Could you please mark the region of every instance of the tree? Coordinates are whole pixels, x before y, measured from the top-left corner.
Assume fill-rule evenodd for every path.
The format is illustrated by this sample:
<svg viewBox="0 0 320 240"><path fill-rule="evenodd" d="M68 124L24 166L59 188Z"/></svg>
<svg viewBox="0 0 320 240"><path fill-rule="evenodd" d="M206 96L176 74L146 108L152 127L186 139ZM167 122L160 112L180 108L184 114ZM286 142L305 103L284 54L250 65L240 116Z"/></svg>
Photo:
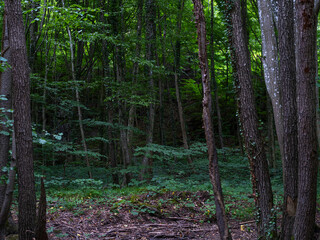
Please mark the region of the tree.
<svg viewBox="0 0 320 240"><path fill-rule="evenodd" d="M156 28L155 22L156 12L156 0L145 0L146 22L146 60L150 61L150 66L146 67L147 76L148 76L150 92L152 100L154 99L154 82L153 65L153 61L155 60ZM153 101L149 105L148 117L147 138L146 142L149 144L153 143L154 126L155 114L155 107ZM143 158L142 163L144 168L142 170L142 178L145 173L147 168L149 168L148 171L151 171L150 167L151 163L149 157L149 152L147 152Z"/></svg>
<svg viewBox="0 0 320 240"><path fill-rule="evenodd" d="M7 8L7 14L9 34L9 42L11 54L10 58L15 60L11 62L12 72L13 101L14 115L13 113L14 126L14 131L16 142L16 151L18 182L18 194L19 213L18 217L19 231L19 238L25 240L31 240L34 238L36 214L36 208L35 187L33 163L32 133L31 124L30 91L30 87L29 68L27 58L27 54L23 21L23 17L21 7L21 2L18 0L6 0L5 4Z"/></svg>
<svg viewBox="0 0 320 240"><path fill-rule="evenodd" d="M206 141L208 150L209 164L209 171L211 182L213 186L216 207L217 221L219 229L220 238L224 240L232 239L229 229L228 224L227 217L224 204L223 196L220 179L218 164L218 159L214 136L211 116L212 104L209 74L209 70L208 63L206 45L206 27L202 4L200 0L193 0L195 17L196 18L198 46L199 50L199 63L201 71L201 75L203 91L203 99L202 103L203 109L203 123L205 131Z"/></svg>
<svg viewBox="0 0 320 240"><path fill-rule="evenodd" d="M313 0L298 0L295 2L296 16L296 45L297 87L296 89L297 93L298 139L298 193L298 197L296 215L294 226L294 235L295 239L312 239L315 223L317 185L318 159L318 147L316 131L316 93L315 76L316 72L315 49L316 44L315 29L317 19Z"/></svg>
<svg viewBox="0 0 320 240"><path fill-rule="evenodd" d="M181 35L181 27L182 15L184 7L184 0L179 0L178 3L178 7L179 13L178 11L177 28L177 39L175 45L175 68L175 72L174 76L175 80L176 100L177 100L180 123L183 141L183 145L185 149L189 149L187 134L184 115L180 95L179 82L181 75L180 65L181 43L181 39L180 41ZM188 161L191 165L192 161L192 160L190 156L188 156Z"/></svg>
<svg viewBox="0 0 320 240"><path fill-rule="evenodd" d="M281 111L280 86L279 70L278 51L277 41L276 34L276 17L272 5L273 5L272 0L257 0L258 6L260 24L262 45L262 59L264 74L264 79L267 89L269 95L271 100L274 116L276 130L280 151L282 154L283 146L283 131Z"/></svg>
<svg viewBox="0 0 320 240"><path fill-rule="evenodd" d="M282 137L282 153L284 189L283 215L282 222L282 229L281 238L290 240L292 237L292 233L296 208L298 193L297 189L298 185L298 180L297 176L298 170L297 128L296 107L296 74L295 59L294 34L294 25L293 0L281 0L279 3L279 46L280 68L280 93L281 99L280 104L282 111L281 115L282 123L281 123L283 132Z"/></svg>
<svg viewBox="0 0 320 240"><path fill-rule="evenodd" d="M273 206L273 198L267 161L262 138L258 126L258 119L256 110L253 90L252 85L250 53L248 47L248 37L246 27L246 0L237 0L233 1L226 1L227 12L227 16L229 27L229 33L231 48L231 53L233 64L234 79L238 100L239 115L247 154L250 164L252 187L259 218L258 223L258 236L263 239L268 237L267 234L272 235L269 237L275 237L276 231L272 210Z"/></svg>
<svg viewBox="0 0 320 240"><path fill-rule="evenodd" d="M12 168L8 171L4 171L7 167L9 157L10 143L10 131L11 133L10 121L12 118L12 114L10 110L12 106L11 83L12 85L11 68L6 68L4 72L0 72L0 77L1 81L0 86L0 96L1 94L0 106L2 110L0 114L1 125L0 144L0 180L7 176L9 181L8 184L1 180L0 187L0 240L3 240L5 237L6 229L6 225L8 217L10 210L13 192L15 177L15 160L16 159L12 158L11 165ZM7 9L5 9L3 21L2 48L1 54L10 64L10 48L9 43L7 13Z"/></svg>
<svg viewBox="0 0 320 240"><path fill-rule="evenodd" d="M223 138L222 129L222 124L221 113L219 104L218 87L216 79L215 68L215 63L214 56L215 58L214 49L214 5L213 0L212 0L210 6L211 9L210 14L210 26L211 30L210 39L210 61L211 59L210 66L210 70L211 82L213 86L214 96L214 108L216 111L218 126L218 130L219 142L220 148L224 148Z"/></svg>

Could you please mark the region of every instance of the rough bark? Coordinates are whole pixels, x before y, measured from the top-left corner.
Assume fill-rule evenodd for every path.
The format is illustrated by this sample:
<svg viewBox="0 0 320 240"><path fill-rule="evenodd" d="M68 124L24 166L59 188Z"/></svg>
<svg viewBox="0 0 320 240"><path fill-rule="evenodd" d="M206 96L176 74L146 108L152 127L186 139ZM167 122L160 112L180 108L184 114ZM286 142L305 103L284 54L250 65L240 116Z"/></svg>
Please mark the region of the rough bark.
<svg viewBox="0 0 320 240"><path fill-rule="evenodd" d="M203 121L208 151L209 163L209 171L210 177L213 187L216 207L217 223L219 228L220 238L224 240L232 239L229 229L228 224L224 203L221 185L219 172L218 165L218 159L213 130L211 116L212 104L210 84L208 62L206 48L206 27L202 4L200 0L193 0L194 6L194 12L196 20L198 40L199 56L199 62L201 71L203 91L203 100L202 104L203 108Z"/></svg>
<svg viewBox="0 0 320 240"><path fill-rule="evenodd" d="M295 4L296 10L296 21L297 33L296 37L297 47L296 51L297 81L297 86L296 90L297 94L298 126L298 158L299 162L298 169L298 199L295 223L294 224L294 235L295 239L312 239L315 225L316 202L318 162L318 147L316 131L316 94L315 75L316 71L315 50L316 43L315 30L316 15L314 11L314 0L296 0Z"/></svg>
<svg viewBox="0 0 320 240"><path fill-rule="evenodd" d="M36 213L35 182L34 180L33 157L32 139L31 118L30 97L29 68L27 58L27 54L23 21L23 17L21 7L21 2L17 0L6 0L5 2L8 12L9 44L10 44L11 58L15 60L11 62L13 85L13 100L14 112L13 116L14 120L14 127L16 142L16 151L18 182L18 197L19 213L18 217L19 229L19 238L23 240L32 240L34 236Z"/></svg>
<svg viewBox="0 0 320 240"><path fill-rule="evenodd" d="M252 84L251 79L251 66L246 27L246 0L236 0L231 2L225 1L229 7L229 18L228 19L231 24L229 35L231 42L231 52L234 70L234 77L238 100L239 115L242 128L245 146L248 158L250 163L251 177L255 202L258 213L258 234L261 239L265 239L271 236L275 237L276 231L275 221L272 217L273 199L267 160L261 135L258 128L258 121Z"/></svg>
<svg viewBox="0 0 320 240"><path fill-rule="evenodd" d="M283 145L282 156L283 170L284 192L284 198L281 239L292 240L292 233L295 216L298 193L298 180L297 176L298 172L298 160L297 137L296 97L296 75L295 60L294 31L294 25L293 0L279 0L279 55L280 59L281 99L282 112L283 130Z"/></svg>

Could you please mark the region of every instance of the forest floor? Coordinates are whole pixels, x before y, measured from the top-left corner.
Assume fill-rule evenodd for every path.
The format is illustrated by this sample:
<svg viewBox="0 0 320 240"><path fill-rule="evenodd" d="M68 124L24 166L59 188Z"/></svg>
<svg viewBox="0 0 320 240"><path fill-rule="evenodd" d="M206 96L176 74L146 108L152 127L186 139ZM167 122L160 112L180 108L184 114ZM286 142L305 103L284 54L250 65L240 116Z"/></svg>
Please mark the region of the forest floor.
<svg viewBox="0 0 320 240"><path fill-rule="evenodd" d="M215 215L207 208L207 204L211 202L213 197L206 191L199 191L195 193L187 192L176 192L168 191L163 193L150 192L140 195L128 196L110 200L105 202L96 202L90 199L85 203L69 208L65 206L52 206L49 210L47 227L50 239L117 239L126 240L137 239L141 240L162 239L219 239L218 228L216 224ZM229 222L233 239L256 239L255 220L241 221L233 219ZM231 212L243 207L249 203L238 202L228 211Z"/></svg>
<svg viewBox="0 0 320 240"><path fill-rule="evenodd" d="M131 240L179 239L183 240L192 239L208 239L212 240L219 239L219 235L215 215L208 208L208 204L212 204L213 196L206 191L199 191L194 193L183 191L178 192L166 191L162 193L156 192L150 192L139 195L134 195L105 200L100 199L99 201L88 199L78 205L72 205L64 204L57 206L58 202L52 203L49 207L47 227L49 235L49 239L96 239ZM234 240L238 240L257 239L255 221L251 219L243 220L238 220L233 217L231 213L238 213L253 203L241 200L236 202L227 202L230 221L230 229ZM318 210L317 218L317 223L320 224L320 214ZM246 218L250 216L242 216ZM318 209L320 205L318 202Z"/></svg>

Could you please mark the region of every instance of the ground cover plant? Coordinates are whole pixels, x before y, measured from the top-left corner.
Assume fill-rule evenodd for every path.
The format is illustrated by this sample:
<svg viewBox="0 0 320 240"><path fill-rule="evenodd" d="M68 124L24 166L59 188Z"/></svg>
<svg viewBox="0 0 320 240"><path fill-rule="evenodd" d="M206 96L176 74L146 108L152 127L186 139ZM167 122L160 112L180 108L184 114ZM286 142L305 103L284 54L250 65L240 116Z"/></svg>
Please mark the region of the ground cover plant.
<svg viewBox="0 0 320 240"><path fill-rule="evenodd" d="M216 219L212 187L208 177L208 164L205 155L198 155L192 168L186 164L186 159L178 160L170 169L160 160L156 160L153 178L147 183L138 179L132 180L130 186L118 186L112 183L111 173L105 168L92 168L95 179L87 179L86 167L66 166L65 177L59 177L63 166L41 168L42 173L46 173L45 186L46 184L48 206L47 227L50 239L155 239L159 238L166 239L215 239L218 235L217 227L214 226ZM236 239L256 239L256 233L255 216L256 212L250 179L249 167L247 158L241 154L240 149L230 149L226 148L219 152L222 184L224 190L226 210L230 220L232 236ZM281 170L272 169L272 179L275 201L275 212L278 219L280 219L283 194L282 177ZM320 222L320 195L318 195L317 208L317 221ZM36 176L41 177L40 172Z"/></svg>

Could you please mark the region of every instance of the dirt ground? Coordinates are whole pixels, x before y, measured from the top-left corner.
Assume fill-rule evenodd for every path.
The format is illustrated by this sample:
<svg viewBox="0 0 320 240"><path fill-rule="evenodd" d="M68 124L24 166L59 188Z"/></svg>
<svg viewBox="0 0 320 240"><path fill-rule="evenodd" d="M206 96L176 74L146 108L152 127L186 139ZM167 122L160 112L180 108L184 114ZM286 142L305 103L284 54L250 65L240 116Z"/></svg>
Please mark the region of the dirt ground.
<svg viewBox="0 0 320 240"><path fill-rule="evenodd" d="M196 193L182 192L167 192L163 194L150 194L148 193L132 197L123 197L104 202L96 202L91 200L87 203L78 205L71 210L57 204L53 207L48 206L47 227L49 238L53 240L61 239L94 240L98 239L107 240L152 240L163 239L170 240L177 239L181 240L198 239L204 239L211 240L220 239L214 214L207 214L203 210L208 199L212 201L212 197L207 191L200 191ZM257 239L256 229L254 220L239 221L230 216L230 228L232 236L234 240L246 240ZM235 202L231 208L242 208L246 202ZM318 211L317 218L317 224L320 224L320 215ZM316 235L314 239L320 239ZM191 205L185 203L189 201Z"/></svg>

